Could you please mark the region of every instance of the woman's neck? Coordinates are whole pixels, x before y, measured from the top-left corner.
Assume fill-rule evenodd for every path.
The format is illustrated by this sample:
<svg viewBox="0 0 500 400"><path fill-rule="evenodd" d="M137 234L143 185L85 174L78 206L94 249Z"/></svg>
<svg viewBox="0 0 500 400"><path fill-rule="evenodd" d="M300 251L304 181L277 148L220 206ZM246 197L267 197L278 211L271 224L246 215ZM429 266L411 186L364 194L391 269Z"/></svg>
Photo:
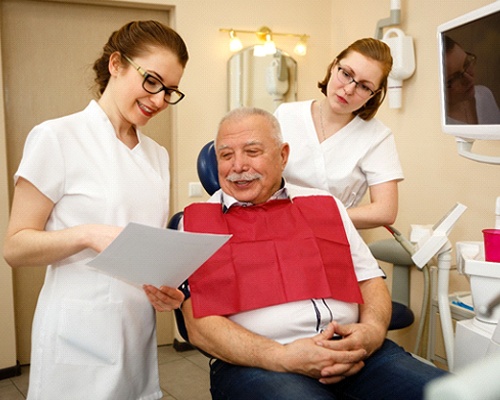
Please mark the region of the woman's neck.
<svg viewBox="0 0 500 400"><path fill-rule="evenodd" d="M327 98L313 103L313 119L315 122L315 126L318 138L320 143L324 141L335 134L348 124L354 119L355 115L351 113L347 114L339 114L332 111L327 99Z"/></svg>
<svg viewBox="0 0 500 400"><path fill-rule="evenodd" d="M139 143L138 138L135 126L132 125L124 120L121 116L113 102L106 96L106 91L103 95L98 102L101 107L108 117L114 129L116 137L128 147L132 149Z"/></svg>

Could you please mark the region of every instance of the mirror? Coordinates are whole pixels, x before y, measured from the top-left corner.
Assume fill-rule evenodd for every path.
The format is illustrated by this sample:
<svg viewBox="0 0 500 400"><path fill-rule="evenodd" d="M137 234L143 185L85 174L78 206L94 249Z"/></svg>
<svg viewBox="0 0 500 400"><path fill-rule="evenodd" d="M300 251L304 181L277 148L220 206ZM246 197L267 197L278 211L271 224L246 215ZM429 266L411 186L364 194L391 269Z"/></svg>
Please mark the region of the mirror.
<svg viewBox="0 0 500 400"><path fill-rule="evenodd" d="M258 107L273 112L282 102L297 101L297 62L291 57L280 49L274 54L262 56L254 56L255 46L251 46L234 54L228 61L228 104L229 110L243 106Z"/></svg>

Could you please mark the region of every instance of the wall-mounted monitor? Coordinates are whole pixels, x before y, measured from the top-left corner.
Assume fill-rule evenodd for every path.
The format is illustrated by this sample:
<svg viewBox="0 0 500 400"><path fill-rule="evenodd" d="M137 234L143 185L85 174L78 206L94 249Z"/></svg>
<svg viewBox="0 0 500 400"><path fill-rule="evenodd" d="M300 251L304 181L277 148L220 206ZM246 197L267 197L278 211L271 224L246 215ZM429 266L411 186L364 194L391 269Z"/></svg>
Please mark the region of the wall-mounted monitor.
<svg viewBox="0 0 500 400"><path fill-rule="evenodd" d="M438 39L439 49L441 122L443 132L454 135L458 142L472 143L475 139L488 140L500 140L500 110L498 106L500 102L500 0L470 12L443 24L438 27Z"/></svg>

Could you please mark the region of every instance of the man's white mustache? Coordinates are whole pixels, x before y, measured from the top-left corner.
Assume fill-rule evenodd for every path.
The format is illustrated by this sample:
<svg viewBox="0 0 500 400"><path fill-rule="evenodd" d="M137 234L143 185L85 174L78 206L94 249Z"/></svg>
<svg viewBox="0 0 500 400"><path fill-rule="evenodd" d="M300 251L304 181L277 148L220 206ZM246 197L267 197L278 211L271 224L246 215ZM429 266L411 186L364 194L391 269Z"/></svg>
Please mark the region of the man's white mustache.
<svg viewBox="0 0 500 400"><path fill-rule="evenodd" d="M226 181L227 180L231 182L242 181L250 181L260 179L262 178L262 175L258 173L232 173L226 177Z"/></svg>

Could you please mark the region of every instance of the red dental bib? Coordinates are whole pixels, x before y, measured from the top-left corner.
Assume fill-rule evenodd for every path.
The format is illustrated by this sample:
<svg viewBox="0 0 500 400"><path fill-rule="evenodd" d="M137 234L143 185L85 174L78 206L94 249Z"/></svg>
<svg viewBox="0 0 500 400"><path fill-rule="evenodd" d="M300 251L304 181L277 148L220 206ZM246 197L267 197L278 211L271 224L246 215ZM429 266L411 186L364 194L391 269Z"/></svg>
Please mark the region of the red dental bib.
<svg viewBox="0 0 500 400"><path fill-rule="evenodd" d="M220 203L198 203L187 206L184 212L184 227L186 231L195 232L233 235L231 239L193 274L189 279L194 316L225 315L311 298L331 298L346 302L363 303L352 261L349 245L335 200L328 196L294 197L293 202L289 200L273 200L261 205L246 207L232 207L224 214Z"/></svg>

